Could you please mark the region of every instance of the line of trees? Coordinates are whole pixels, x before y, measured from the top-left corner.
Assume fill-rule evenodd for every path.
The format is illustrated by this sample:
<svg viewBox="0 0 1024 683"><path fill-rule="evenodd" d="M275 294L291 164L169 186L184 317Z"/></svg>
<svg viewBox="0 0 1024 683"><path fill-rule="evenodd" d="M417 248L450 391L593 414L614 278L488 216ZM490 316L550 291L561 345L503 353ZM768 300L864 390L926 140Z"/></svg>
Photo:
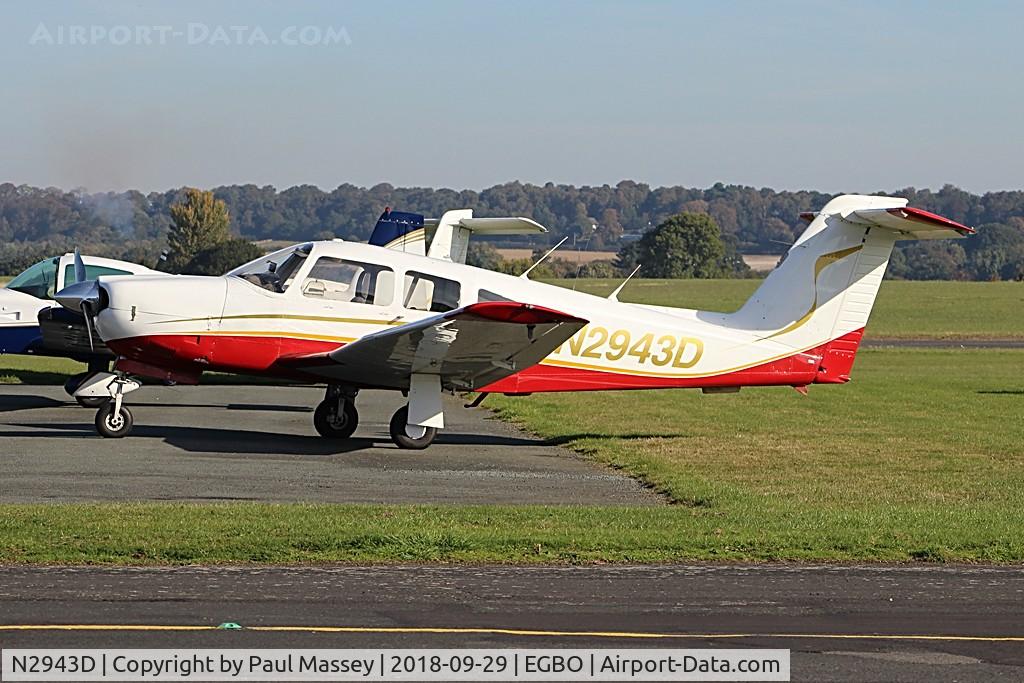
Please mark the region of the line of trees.
<svg viewBox="0 0 1024 683"><path fill-rule="evenodd" d="M279 191L270 186L236 185L213 188L213 196L224 203L231 217L231 235L248 240L271 239L293 241L334 237L365 241L384 205L436 216L448 209L470 207L479 215L526 215L544 224L551 232L541 238L504 238L501 244L542 248L568 235L587 249L616 251L674 215L685 213L709 216L720 228L725 247L740 253L782 254L805 227L798 213L821 208L833 195L809 191L795 192L718 184L706 189L675 187L657 188L627 180L612 186L535 185L511 182L480 191L422 188L397 188L384 183L367 189L346 184L328 192L307 184ZM166 244L171 205L184 202L186 188L157 192L92 193L0 183L0 272L17 272L35 259L79 244L116 257L152 263ZM917 244L899 249L892 260L891 276L924 279L1017 279L1024 276L1024 191L973 194L948 185L937 191L908 188L888 193L908 198L912 204L979 228L979 235L965 241Z"/></svg>

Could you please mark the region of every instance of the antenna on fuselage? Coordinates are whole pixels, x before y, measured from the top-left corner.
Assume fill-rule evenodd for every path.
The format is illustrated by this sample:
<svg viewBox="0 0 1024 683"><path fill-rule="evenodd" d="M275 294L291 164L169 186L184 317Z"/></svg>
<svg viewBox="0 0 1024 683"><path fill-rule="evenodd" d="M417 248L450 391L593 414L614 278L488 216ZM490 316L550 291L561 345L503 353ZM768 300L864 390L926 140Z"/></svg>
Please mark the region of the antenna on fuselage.
<svg viewBox="0 0 1024 683"><path fill-rule="evenodd" d="M608 300L618 302L618 295L634 275L639 271L643 264L638 264L622 283L607 297Z"/></svg>
<svg viewBox="0 0 1024 683"><path fill-rule="evenodd" d="M597 232L598 226L595 222L591 226L591 232L586 234L586 238L583 243L582 247L577 247L577 269L574 278L573 291L576 291L579 278L583 266L581 250L588 246L591 237L596 230Z"/></svg>
<svg viewBox="0 0 1024 683"><path fill-rule="evenodd" d="M565 242L569 238L566 236L551 249L541 257L519 276L524 279L529 279L528 274L545 260Z"/></svg>

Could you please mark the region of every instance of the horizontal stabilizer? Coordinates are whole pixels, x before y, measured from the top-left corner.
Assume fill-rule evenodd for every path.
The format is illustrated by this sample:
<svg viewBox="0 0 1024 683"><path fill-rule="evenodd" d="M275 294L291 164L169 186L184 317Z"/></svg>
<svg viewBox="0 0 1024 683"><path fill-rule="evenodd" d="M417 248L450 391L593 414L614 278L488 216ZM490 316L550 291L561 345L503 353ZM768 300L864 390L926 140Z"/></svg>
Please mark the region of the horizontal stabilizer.
<svg viewBox="0 0 1024 683"><path fill-rule="evenodd" d="M870 208L855 210L843 217L850 222L876 226L896 231L901 234L896 239L940 239L965 237L974 233L974 229L933 213L920 209L907 206L888 208Z"/></svg>
<svg viewBox="0 0 1024 683"><path fill-rule="evenodd" d="M470 235L533 234L548 232L545 228L531 219L520 217L500 217L474 218L470 209L447 211L437 222L427 221L437 226L426 256L438 259L458 263L466 263Z"/></svg>
<svg viewBox="0 0 1024 683"><path fill-rule="evenodd" d="M546 228L533 220L523 217L486 217L484 218L464 218L458 221L458 227L466 229L477 234L505 235L524 234L538 234L547 232ZM425 225L436 226L440 224L440 219L428 219Z"/></svg>

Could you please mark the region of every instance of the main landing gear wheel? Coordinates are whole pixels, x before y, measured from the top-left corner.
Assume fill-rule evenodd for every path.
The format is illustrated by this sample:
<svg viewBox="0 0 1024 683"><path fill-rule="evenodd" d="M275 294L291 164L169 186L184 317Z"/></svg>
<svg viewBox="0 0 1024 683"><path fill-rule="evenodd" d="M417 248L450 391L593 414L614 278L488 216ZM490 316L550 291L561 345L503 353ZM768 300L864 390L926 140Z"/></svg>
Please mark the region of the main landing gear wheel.
<svg viewBox="0 0 1024 683"><path fill-rule="evenodd" d="M346 439L352 436L358 424L358 414L353 402L346 400L341 401L326 399L316 406L314 413L314 425L317 432L323 437L338 439Z"/></svg>
<svg viewBox="0 0 1024 683"><path fill-rule="evenodd" d="M95 422L97 432L105 438L121 438L129 434L133 426L133 416L129 409L122 405L119 411L115 413L113 401L108 401L97 411Z"/></svg>
<svg viewBox="0 0 1024 683"><path fill-rule="evenodd" d="M422 427L408 424L408 407L404 406L395 412L390 422L390 434L395 444L401 449L423 450L433 443L437 433L437 429L432 427Z"/></svg>

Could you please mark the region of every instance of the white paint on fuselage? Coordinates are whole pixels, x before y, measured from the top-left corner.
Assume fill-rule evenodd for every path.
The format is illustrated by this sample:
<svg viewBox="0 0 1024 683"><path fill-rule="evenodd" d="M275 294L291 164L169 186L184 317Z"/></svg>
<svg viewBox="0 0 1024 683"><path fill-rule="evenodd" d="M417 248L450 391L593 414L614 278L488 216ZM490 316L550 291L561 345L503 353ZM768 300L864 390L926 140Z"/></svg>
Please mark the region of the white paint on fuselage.
<svg viewBox="0 0 1024 683"><path fill-rule="evenodd" d="M623 303L552 285L472 267L360 243L331 241L313 243L308 257L284 293L271 292L237 276L208 277L164 276L100 279L110 298L110 306L98 315L98 331L105 340L156 335L222 335L308 339L344 344L392 326L418 320L437 313L403 308L401 303L404 272L414 271L458 281L461 285L460 306L475 303L482 289L514 301L547 307L589 320L590 324L543 362L550 364L591 368L649 376L682 377L705 376L758 365L829 340L821 338L793 339L765 339L764 331L730 329L730 315ZM300 285L318 258L325 256L387 266L393 270L396 292L387 306L320 299L304 296Z"/></svg>

